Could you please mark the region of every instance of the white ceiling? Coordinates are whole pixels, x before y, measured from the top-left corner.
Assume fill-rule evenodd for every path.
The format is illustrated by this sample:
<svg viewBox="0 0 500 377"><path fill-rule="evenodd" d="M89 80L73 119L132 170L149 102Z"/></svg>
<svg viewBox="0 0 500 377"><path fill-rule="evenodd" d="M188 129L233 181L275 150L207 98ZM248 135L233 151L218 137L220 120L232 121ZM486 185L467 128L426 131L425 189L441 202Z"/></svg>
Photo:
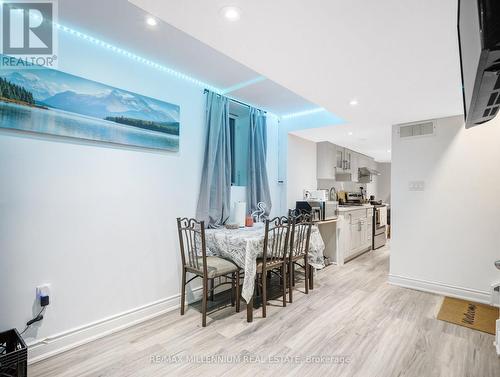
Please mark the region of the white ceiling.
<svg viewBox="0 0 500 377"><path fill-rule="evenodd" d="M457 13L457 0L313 0L309 1L301 0L211 0L129 0L138 6L293 92L345 119L349 125L299 131L299 135L316 141L325 140L343 143L382 160L390 159L390 128L393 124L458 114L462 113L459 62L456 27ZM242 10L241 20L230 23L221 16L220 8L234 4ZM348 102L355 97L360 104L353 108Z"/></svg>
<svg viewBox="0 0 500 377"><path fill-rule="evenodd" d="M160 21L156 27L149 27L145 21L149 13L125 0L58 0L59 23L126 49L134 53L193 77L221 89L229 88L261 78L260 74L189 35L165 22ZM317 107L316 105L287 89L269 80L264 80L237 90L231 91L228 95L280 115Z"/></svg>

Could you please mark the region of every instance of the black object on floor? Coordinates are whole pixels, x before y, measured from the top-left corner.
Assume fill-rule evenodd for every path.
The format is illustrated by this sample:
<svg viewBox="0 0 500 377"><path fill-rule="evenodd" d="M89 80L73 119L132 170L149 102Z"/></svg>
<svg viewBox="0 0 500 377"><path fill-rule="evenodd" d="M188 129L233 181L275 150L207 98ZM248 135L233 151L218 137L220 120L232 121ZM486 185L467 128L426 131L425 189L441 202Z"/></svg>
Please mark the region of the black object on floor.
<svg viewBox="0 0 500 377"><path fill-rule="evenodd" d="M16 329L13 329L0 333L0 376L13 377L27 377L27 348L25 342Z"/></svg>

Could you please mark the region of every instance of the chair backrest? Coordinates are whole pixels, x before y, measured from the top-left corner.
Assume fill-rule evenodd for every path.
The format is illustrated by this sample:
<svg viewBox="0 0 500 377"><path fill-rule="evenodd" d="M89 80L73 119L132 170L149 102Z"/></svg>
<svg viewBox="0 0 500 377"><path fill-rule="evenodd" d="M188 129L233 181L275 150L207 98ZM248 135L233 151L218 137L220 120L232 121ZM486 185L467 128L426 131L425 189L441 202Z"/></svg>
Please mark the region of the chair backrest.
<svg viewBox="0 0 500 377"><path fill-rule="evenodd" d="M290 238L290 257L295 257L309 254L308 253L311 230L312 226L311 215L307 213L302 213L296 216L290 217L291 221L292 227Z"/></svg>
<svg viewBox="0 0 500 377"><path fill-rule="evenodd" d="M265 227L265 233L263 255L263 259L266 264L271 264L283 259L287 256L290 232L290 220L286 217L277 217L270 220L266 220Z"/></svg>
<svg viewBox="0 0 500 377"><path fill-rule="evenodd" d="M202 271L207 274L206 254L205 229L204 221L199 221L192 218L177 218L177 222L179 237L181 255L183 266L190 267L194 269Z"/></svg>
<svg viewBox="0 0 500 377"><path fill-rule="evenodd" d="M289 209L288 212L288 217L290 217L294 218L299 216L303 214L308 215L310 215L310 211L308 211L304 209Z"/></svg>

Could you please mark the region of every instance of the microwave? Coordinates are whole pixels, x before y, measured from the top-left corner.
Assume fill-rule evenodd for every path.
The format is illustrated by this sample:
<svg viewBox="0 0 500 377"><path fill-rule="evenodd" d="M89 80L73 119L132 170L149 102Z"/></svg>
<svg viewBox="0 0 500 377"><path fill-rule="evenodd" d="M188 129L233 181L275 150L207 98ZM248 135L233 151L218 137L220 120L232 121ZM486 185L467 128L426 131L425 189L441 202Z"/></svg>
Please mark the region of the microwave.
<svg viewBox="0 0 500 377"><path fill-rule="evenodd" d="M312 221L322 221L334 219L337 217L337 211L338 203L335 201L327 201L307 200L302 201L296 201L296 210L310 214L311 214Z"/></svg>

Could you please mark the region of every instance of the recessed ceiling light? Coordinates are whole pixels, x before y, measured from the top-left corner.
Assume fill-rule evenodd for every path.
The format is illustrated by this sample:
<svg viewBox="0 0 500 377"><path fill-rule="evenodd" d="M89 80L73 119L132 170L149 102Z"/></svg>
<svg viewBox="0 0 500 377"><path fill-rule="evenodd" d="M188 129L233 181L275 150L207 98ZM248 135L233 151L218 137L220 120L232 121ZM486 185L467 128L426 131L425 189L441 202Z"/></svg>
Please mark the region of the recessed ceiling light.
<svg viewBox="0 0 500 377"><path fill-rule="evenodd" d="M149 15L146 19L146 23L151 26L155 26L157 25L157 21L154 17L150 16Z"/></svg>
<svg viewBox="0 0 500 377"><path fill-rule="evenodd" d="M221 9L221 13L227 20L231 21L235 21L239 20L241 15L241 11L239 8L232 6L228 6Z"/></svg>
<svg viewBox="0 0 500 377"><path fill-rule="evenodd" d="M391 150L389 149L386 151L389 153L391 153Z"/></svg>
<svg viewBox="0 0 500 377"><path fill-rule="evenodd" d="M349 103L351 106L355 106L358 105L358 101L356 99L352 99Z"/></svg>
<svg viewBox="0 0 500 377"><path fill-rule="evenodd" d="M348 132L348 135L351 136L353 135L353 132Z"/></svg>

